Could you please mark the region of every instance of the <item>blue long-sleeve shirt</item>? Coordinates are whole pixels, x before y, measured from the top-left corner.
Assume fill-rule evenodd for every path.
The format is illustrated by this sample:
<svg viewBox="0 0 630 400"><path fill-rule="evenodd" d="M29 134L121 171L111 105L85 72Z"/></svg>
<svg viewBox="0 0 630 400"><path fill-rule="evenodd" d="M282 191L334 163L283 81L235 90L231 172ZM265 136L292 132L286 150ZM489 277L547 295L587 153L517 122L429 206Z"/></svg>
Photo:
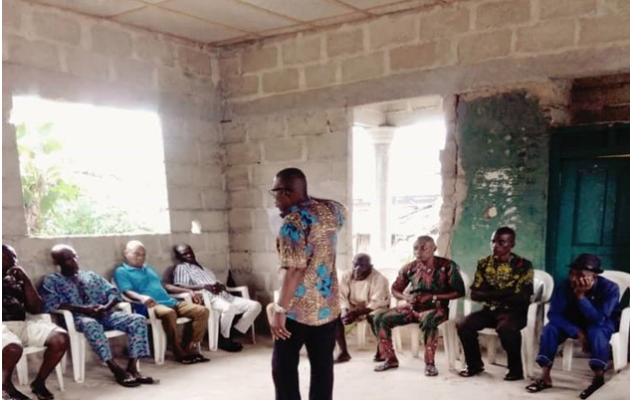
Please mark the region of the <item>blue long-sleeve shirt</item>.
<svg viewBox="0 0 630 400"><path fill-rule="evenodd" d="M597 276L594 287L579 301L574 294L568 279L563 282L554 291L550 303L548 316L549 322L561 328L569 337L576 338L579 332L589 326L596 325L607 325L614 329L619 315L619 289L617 284L601 276Z"/></svg>

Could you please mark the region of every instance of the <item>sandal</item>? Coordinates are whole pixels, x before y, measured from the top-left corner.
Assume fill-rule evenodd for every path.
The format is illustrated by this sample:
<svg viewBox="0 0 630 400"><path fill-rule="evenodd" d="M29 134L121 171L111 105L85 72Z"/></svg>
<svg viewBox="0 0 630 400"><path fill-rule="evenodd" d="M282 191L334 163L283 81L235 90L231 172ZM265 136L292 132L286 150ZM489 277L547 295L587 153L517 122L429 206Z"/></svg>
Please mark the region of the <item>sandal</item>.
<svg viewBox="0 0 630 400"><path fill-rule="evenodd" d="M195 357L194 355L190 356L186 356L182 357L176 359L176 361L182 364L187 365L193 364L198 362Z"/></svg>
<svg viewBox="0 0 630 400"><path fill-rule="evenodd" d="M589 387L580 393L579 398L581 399L585 399L589 397L591 395L597 390L603 386L605 382L603 378L599 379L594 379Z"/></svg>
<svg viewBox="0 0 630 400"><path fill-rule="evenodd" d="M160 381L151 377L144 376L140 375L136 376L135 375L135 380L141 384L158 384Z"/></svg>
<svg viewBox="0 0 630 400"><path fill-rule="evenodd" d="M133 375L127 373L123 376L116 377L116 382L120 385L124 387L130 388L140 386L140 384Z"/></svg>
<svg viewBox="0 0 630 400"><path fill-rule="evenodd" d="M526 390L531 393L535 393L550 388L552 388L552 384L550 383L545 382L541 379L537 379L536 381L525 387Z"/></svg>
<svg viewBox="0 0 630 400"><path fill-rule="evenodd" d="M193 355L192 358L193 359L195 363L202 363L211 361L211 359L205 357L201 354L198 353L198 354Z"/></svg>

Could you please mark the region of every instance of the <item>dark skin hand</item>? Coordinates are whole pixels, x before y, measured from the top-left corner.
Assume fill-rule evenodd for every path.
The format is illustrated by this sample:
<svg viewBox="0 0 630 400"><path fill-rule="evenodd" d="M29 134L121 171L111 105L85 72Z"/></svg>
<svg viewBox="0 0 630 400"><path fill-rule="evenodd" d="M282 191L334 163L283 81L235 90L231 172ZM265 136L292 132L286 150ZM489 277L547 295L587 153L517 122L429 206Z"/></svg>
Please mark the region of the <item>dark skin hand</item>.
<svg viewBox="0 0 630 400"><path fill-rule="evenodd" d="M569 278L573 291L574 296L579 300L582 300L585 296L594 286L596 278L596 274L590 271L570 270ZM588 352L588 342L584 331L579 331L577 335L576 340L580 342L583 351Z"/></svg>
<svg viewBox="0 0 630 400"><path fill-rule="evenodd" d="M178 245L175 249L175 257L181 262L186 262L190 264L198 266L199 268L203 267L197 262L195 253L189 245ZM221 293L226 290L226 286L219 282L209 285L182 285L182 287L196 291L203 290L207 290L213 294L217 295Z"/></svg>
<svg viewBox="0 0 630 400"><path fill-rule="evenodd" d="M11 276L18 281L24 282L25 307L28 312L32 314L37 314L41 312L43 304L41 298L37 292L32 282L22 267L17 265L10 268L6 271L6 276Z"/></svg>

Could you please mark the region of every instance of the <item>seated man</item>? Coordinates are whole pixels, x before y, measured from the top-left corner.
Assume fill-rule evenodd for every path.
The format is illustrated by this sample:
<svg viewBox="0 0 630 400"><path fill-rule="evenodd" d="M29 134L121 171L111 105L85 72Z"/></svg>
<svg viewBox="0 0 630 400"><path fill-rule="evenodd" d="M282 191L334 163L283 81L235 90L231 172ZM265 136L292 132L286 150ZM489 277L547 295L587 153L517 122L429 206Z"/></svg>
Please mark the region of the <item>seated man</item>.
<svg viewBox="0 0 630 400"><path fill-rule="evenodd" d="M493 255L479 260L471 290L471 299L483 303L484 308L467 316L457 324L458 334L463 347L467 368L459 372L462 377L471 377L484 371L478 339L478 331L487 328L495 328L507 356L508 370L503 380L512 381L524 379L521 356L521 329L525 327L527 322L527 312L533 293L533 282L534 272L531 262L511 252L515 244L515 231L508 227L501 227L494 232L491 239Z"/></svg>
<svg viewBox="0 0 630 400"><path fill-rule="evenodd" d="M135 387L141 384L151 384L155 381L150 377L143 376L137 371L138 358L150 356L148 344L146 319L140 315L114 310L115 305L122 301L119 291L102 277L91 271L80 271L77 254L72 247L65 245L55 245L51 251L52 260L60 267L61 272L48 275L44 278L40 291L43 298L45 310L49 312L60 309L72 312L76 330L83 333L87 341L102 362L106 363L113 374L117 383L125 387ZM116 363L112 355L108 339L105 335L105 330L120 330L127 333L129 344L129 360L126 370Z"/></svg>
<svg viewBox="0 0 630 400"><path fill-rule="evenodd" d="M46 387L44 382L61 359L69 346L69 338L65 330L49 322L33 320L27 320L26 311L33 314L42 313L42 300L35 289L30 279L22 267L18 265L18 260L16 252L11 246L3 244L2 249L2 322L2 393L3 399L25 400L30 398L15 388L11 380L12 374L19 360L22 356L24 346L46 347L40 369L35 379L31 384L31 391L41 400L49 400L55 397Z"/></svg>
<svg viewBox="0 0 630 400"><path fill-rule="evenodd" d="M175 256L179 262L174 271L174 284L178 286L193 290L205 290L209 292L212 308L221 312L220 325L219 348L232 352L242 351L242 345L231 340L230 333L235 316L241 315L240 319L233 326L237 331L245 334L261 311L261 306L259 302L234 296L226 291L226 286L218 281L214 273L197 262L195 254L190 246L186 244L181 244L174 247Z"/></svg>
<svg viewBox="0 0 630 400"><path fill-rule="evenodd" d="M339 363L349 361L351 357L348 351L345 336L356 326L357 322L367 318L368 322L372 327L374 314L385 311L389 308L390 301L389 284L386 278L379 272L373 269L370 256L366 254L361 253L356 255L353 261L353 269L344 273L340 281L340 297L341 315L336 334L336 340L341 352L334 362Z"/></svg>
<svg viewBox="0 0 630 400"><path fill-rule="evenodd" d="M195 344L201 342L202 338L208 327L209 310L203 306L197 304L201 302L201 296L188 289L179 288L170 284L163 284L162 280L152 267L145 263L146 249L140 241L131 241L127 244L124 254L127 261L117 268L114 274L114 279L119 290L131 299L140 303L147 308L155 307L155 316L161 320L168 342L172 344L177 361L183 364L189 364L210 361L195 350ZM192 332L190 340L180 340L176 322L178 317L187 317L192 319ZM193 298L194 304L171 297L168 293L189 293Z"/></svg>
<svg viewBox="0 0 630 400"><path fill-rule="evenodd" d="M434 376L438 374L434 359L438 341L438 325L447 320L449 313L449 300L465 296L465 289L458 265L450 259L434 256L436 246L434 240L429 236L420 236L413 245L415 261L403 266L392 286L392 295L399 300L404 300L407 304L389 310L374 316L374 330L379 340L379 353L382 358L376 361L384 361L374 369L378 372L398 367L399 364L392 345L391 332L394 327L413 323L417 323L424 334L425 348L425 376ZM412 285L409 294L403 293L408 285Z"/></svg>
<svg viewBox="0 0 630 400"><path fill-rule="evenodd" d="M549 321L543 328L539 352L536 358L537 363L542 367L542 377L526 387L529 392L538 392L552 387L550 372L559 345L569 338L573 338L579 341L584 351L592 353L588 364L595 374L590 386L579 395L582 400L587 398L604 384L604 375L609 359L609 341L617 326L619 314L619 289L617 284L597 275L602 272L600 259L592 254L581 254L570 266L569 278L554 290L549 307L548 317Z"/></svg>

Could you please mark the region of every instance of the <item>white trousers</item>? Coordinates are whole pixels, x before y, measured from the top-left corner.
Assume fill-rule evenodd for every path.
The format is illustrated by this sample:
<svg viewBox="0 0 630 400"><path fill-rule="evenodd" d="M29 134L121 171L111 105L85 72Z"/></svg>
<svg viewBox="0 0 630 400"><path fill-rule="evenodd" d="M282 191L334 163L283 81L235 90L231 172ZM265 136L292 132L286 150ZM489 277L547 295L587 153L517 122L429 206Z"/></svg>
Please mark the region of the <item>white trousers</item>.
<svg viewBox="0 0 630 400"><path fill-rule="evenodd" d="M221 313L220 320L220 332L223 337L230 338L230 330L234 319L236 315L243 314L240 320L235 324L234 328L244 334L254 322L256 318L261 312L261 307L260 303L256 301L235 296L231 299L227 300L219 296L213 296L211 303L211 307Z"/></svg>

